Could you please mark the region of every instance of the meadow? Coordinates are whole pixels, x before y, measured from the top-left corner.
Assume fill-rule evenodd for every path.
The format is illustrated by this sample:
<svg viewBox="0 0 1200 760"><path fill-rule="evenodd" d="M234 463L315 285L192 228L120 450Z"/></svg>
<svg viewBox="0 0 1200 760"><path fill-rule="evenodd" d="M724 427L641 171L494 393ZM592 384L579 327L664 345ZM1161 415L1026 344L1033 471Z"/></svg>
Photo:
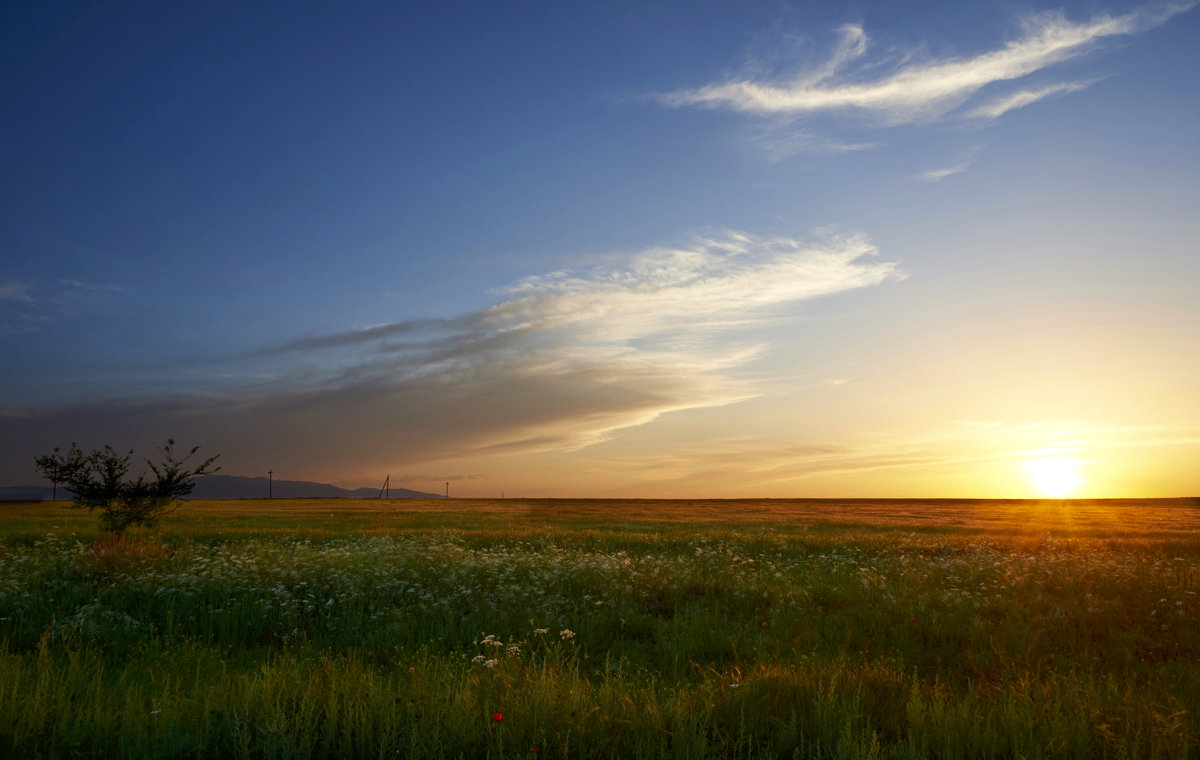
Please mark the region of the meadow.
<svg viewBox="0 0 1200 760"><path fill-rule="evenodd" d="M120 542L98 532L95 516L54 503L0 503L0 757L39 758L1198 758L1200 749L1200 501L615 501L453 500L301 500L188 502L153 531L132 531Z"/></svg>

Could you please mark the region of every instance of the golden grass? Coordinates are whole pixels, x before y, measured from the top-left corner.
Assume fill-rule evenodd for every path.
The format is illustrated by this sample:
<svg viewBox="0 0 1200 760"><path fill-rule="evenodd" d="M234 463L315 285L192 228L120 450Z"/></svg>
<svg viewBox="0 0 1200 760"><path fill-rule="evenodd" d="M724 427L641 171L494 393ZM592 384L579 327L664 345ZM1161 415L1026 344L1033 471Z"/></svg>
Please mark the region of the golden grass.
<svg viewBox="0 0 1200 760"><path fill-rule="evenodd" d="M301 533L313 535L369 532L383 534L422 531L441 527L477 531L523 524L530 528L591 529L627 533L693 526L798 530L854 528L856 532L929 531L1017 537L1053 536L1059 539L1104 538L1110 540L1131 540L1193 535L1200 537L1200 499L1027 500L799 499L675 500L623 499L250 499L187 501L160 523L162 533ZM69 501L53 502L11 502L0 504L0 534L18 535L47 529L92 532L96 516L69 508Z"/></svg>

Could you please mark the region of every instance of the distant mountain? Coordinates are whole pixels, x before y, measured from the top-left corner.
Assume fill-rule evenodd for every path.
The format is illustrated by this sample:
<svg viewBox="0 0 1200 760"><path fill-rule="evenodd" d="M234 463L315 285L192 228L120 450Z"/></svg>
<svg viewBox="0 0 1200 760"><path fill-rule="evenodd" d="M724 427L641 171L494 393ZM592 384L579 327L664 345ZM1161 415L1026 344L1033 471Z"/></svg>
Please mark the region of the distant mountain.
<svg viewBox="0 0 1200 760"><path fill-rule="evenodd" d="M362 488L350 490L327 484L306 481L274 480L273 485L268 478L219 475L207 475L196 480L196 485L189 499L218 499L267 498L269 494L277 498L377 498L380 494L380 488ZM392 498L438 498L439 494L429 493L391 487L388 494Z"/></svg>
<svg viewBox="0 0 1200 760"><path fill-rule="evenodd" d="M196 480L196 486L188 499L223 499L266 498L270 495L276 498L377 498L380 494L379 489L365 488L350 490L327 484L304 481L276 480L271 484L268 478L219 475L207 475ZM34 501L51 499L53 492L50 486L9 486L0 488L0 501ZM387 494L392 498L439 498L440 494L422 492L392 487ZM61 487L57 491L58 499L69 499L72 495Z"/></svg>
<svg viewBox="0 0 1200 760"><path fill-rule="evenodd" d="M33 501L50 500L54 493L51 487L47 486L5 486L0 488L0 501ZM58 489L57 495L59 499L70 498L70 494L63 489Z"/></svg>

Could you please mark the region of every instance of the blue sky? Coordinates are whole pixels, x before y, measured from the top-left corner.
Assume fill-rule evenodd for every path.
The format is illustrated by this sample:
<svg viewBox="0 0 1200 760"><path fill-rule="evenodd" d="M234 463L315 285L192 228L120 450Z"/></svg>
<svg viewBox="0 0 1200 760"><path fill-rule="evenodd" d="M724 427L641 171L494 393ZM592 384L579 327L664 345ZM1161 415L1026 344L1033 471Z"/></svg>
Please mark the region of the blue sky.
<svg viewBox="0 0 1200 760"><path fill-rule="evenodd" d="M33 483L32 458L57 444L150 446L170 436L221 454L227 471L364 485L388 473L420 488L453 478L464 495L1029 495L1017 465L1033 456L1073 457L1096 495L1194 495L1200 483L1183 465L1200 447L1200 403L1195 399L1200 175L1200 14L1190 4L732 3L441 5L295 4L282 11L240 4L14 3L0 12L6 118L0 126L0 342L8 367L0 378L0 484Z"/></svg>

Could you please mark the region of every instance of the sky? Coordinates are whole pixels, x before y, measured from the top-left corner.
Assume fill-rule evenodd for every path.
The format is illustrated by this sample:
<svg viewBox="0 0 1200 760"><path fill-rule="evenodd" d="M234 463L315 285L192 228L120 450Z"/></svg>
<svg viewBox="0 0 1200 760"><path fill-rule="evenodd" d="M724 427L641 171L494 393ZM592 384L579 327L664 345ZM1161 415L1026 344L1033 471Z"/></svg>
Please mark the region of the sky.
<svg viewBox="0 0 1200 760"><path fill-rule="evenodd" d="M1200 14L1195 1L1142 3L782 2L442 3L14 2L0 11L0 486L42 483L32 460L56 447L112 445L147 457L168 438L222 457L223 474L381 486L481 497L1033 497L1049 494L1036 473L1076 479L1075 497L1200 496Z"/></svg>

